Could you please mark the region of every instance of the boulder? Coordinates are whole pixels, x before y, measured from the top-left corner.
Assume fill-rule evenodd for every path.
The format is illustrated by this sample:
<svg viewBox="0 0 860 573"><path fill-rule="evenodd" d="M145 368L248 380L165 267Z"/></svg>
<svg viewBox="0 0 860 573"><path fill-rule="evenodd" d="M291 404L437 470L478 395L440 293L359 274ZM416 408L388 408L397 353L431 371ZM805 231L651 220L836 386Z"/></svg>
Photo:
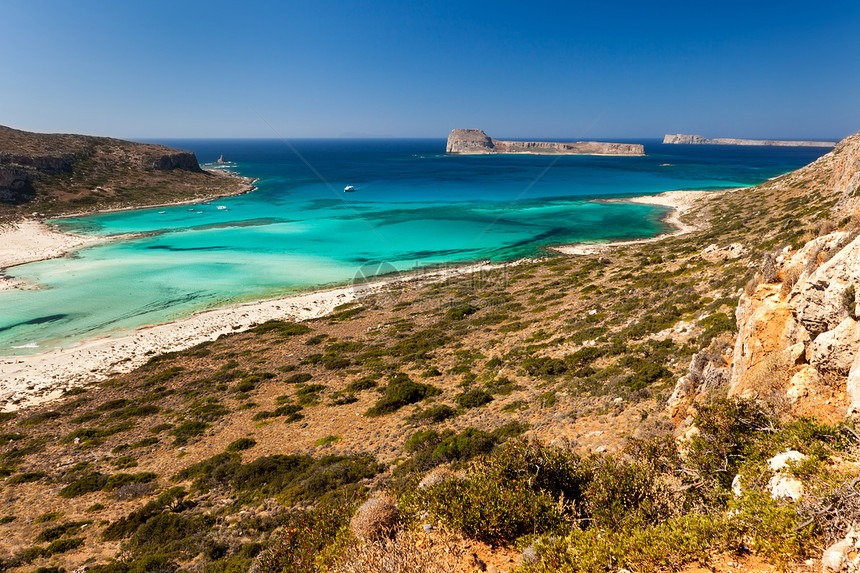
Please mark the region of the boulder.
<svg viewBox="0 0 860 573"><path fill-rule="evenodd" d="M771 497L776 500L785 500L798 501L803 497L804 489L802 483L795 478L782 474L776 474L771 479L769 483L769 489L771 493Z"/></svg>
<svg viewBox="0 0 860 573"><path fill-rule="evenodd" d="M860 285L860 237L837 252L803 281L798 282L791 295L790 305L798 320L813 337L835 328L850 314L846 296L852 286L856 291ZM829 242L821 243L829 249L837 250L847 236L843 233L835 233L828 236Z"/></svg>
<svg viewBox="0 0 860 573"><path fill-rule="evenodd" d="M712 244L705 248L700 254L703 259L709 262L715 263L730 259L736 259L746 254L747 250L745 246L740 243L733 243L724 248L716 244Z"/></svg>
<svg viewBox="0 0 860 573"><path fill-rule="evenodd" d="M786 393L786 397L792 402L796 402L801 399L807 397L815 388L821 384L822 378L819 372L813 367L808 365L793 375L789 383L789 387ZM857 389L860 390L860 384Z"/></svg>
<svg viewBox="0 0 860 573"><path fill-rule="evenodd" d="M849 404L848 415L853 415L860 411L860 354L859 352L854 361L850 367L846 383L846 388Z"/></svg>
<svg viewBox="0 0 860 573"><path fill-rule="evenodd" d="M859 557L850 558L850 554L856 552L860 547L860 535L851 528L845 538L833 544L824 551L821 560L823 571L830 573L836 573L846 571L857 571Z"/></svg>
<svg viewBox="0 0 860 573"><path fill-rule="evenodd" d="M809 363L820 371L830 371L842 374L847 374L851 368L860 347L860 323L850 317L846 317L834 328L817 336L809 347Z"/></svg>
<svg viewBox="0 0 860 573"><path fill-rule="evenodd" d="M768 467L773 471L780 471L788 467L789 463L794 462L800 462L808 458L807 456L795 450L789 450L776 455L767 461Z"/></svg>

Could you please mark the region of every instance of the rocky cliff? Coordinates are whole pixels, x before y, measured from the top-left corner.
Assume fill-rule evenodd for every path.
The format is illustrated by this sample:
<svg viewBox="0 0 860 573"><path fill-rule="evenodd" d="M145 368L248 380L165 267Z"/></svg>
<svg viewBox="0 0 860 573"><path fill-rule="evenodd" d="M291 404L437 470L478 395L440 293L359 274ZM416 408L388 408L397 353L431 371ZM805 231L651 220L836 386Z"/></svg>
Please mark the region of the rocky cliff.
<svg viewBox="0 0 860 573"><path fill-rule="evenodd" d="M764 140L745 139L727 138L715 138L711 139L696 135L675 134L673 135L668 134L664 136L663 144L693 144L716 145L737 145L760 146L832 147L836 145L836 142L818 141L812 141Z"/></svg>
<svg viewBox="0 0 860 573"><path fill-rule="evenodd" d="M857 215L857 195L860 188L860 133L841 141L834 150L807 166L761 186L762 197L769 195L786 197L786 191L801 188L811 189L829 205L830 219L820 222L819 236L813 236L800 244L761 254L749 263L760 270L740 295L736 311L737 336L732 344L698 353L691 362L689 374L680 380L669 403L671 413L684 415L683 401L693 396L702 396L715 386L726 385L730 396L762 398L782 403L796 414L840 419L860 413L860 258L860 219ZM799 224L795 219L784 219L783 227Z"/></svg>
<svg viewBox="0 0 860 573"><path fill-rule="evenodd" d="M25 205L37 210L57 213L67 209L83 209L154 204L179 200L203 193L210 195L234 193L238 190L237 181L207 173L202 170L194 153L160 145L138 143L110 138L67 134L49 134L31 133L0 126L0 217L21 214Z"/></svg>
<svg viewBox="0 0 860 573"><path fill-rule="evenodd" d="M630 144L603 142L573 142L569 143L555 142L503 141L492 139L480 129L453 129L448 138L446 149L447 153L472 154L516 153L545 154L592 155L622 155L641 156L645 155L643 146L639 144Z"/></svg>

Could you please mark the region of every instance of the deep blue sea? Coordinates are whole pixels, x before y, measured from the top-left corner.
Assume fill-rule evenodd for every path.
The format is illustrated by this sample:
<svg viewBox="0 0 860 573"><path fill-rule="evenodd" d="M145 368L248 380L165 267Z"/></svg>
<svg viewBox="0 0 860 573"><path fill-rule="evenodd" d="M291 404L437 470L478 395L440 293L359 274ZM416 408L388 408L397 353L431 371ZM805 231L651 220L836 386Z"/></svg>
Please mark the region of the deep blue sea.
<svg viewBox="0 0 860 573"><path fill-rule="evenodd" d="M529 155L452 156L444 154L445 139L352 140L164 140L159 142L194 151L202 164L212 163L223 153L229 170L259 179L257 192L204 204L136 210L54 221L70 232L98 235L148 233L144 238L111 242L78 251L64 258L13 267L7 273L41 287L35 290L0 291L0 355L26 354L71 345L85 338L121 333L142 325L174 320L200 310L343 283L372 273L384 261L402 272L423 266L483 260L503 261L544 254L547 245L584 241L595 242L646 237L663 232L665 208L627 203L593 201L598 198L644 195L679 189L718 189L752 185L804 165L825 153L827 149L664 145L658 141L634 141L646 144L646 157L539 156ZM356 192L343 193L346 185L355 186Z"/></svg>

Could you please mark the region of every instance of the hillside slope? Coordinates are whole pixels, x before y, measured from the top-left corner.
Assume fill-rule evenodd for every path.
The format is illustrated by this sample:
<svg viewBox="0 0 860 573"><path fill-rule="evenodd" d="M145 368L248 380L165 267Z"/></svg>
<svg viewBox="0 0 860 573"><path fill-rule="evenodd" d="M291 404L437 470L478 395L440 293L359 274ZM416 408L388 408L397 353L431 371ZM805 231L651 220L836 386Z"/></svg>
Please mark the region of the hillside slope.
<svg viewBox="0 0 860 573"><path fill-rule="evenodd" d="M234 194L248 188L248 182L202 171L193 153L159 145L137 143L110 138L65 134L47 134L31 133L0 126L0 217L8 218L35 211L53 215L73 211L91 211L99 209L151 205L223 194Z"/></svg>
<svg viewBox="0 0 860 573"><path fill-rule="evenodd" d="M854 303L847 293L857 271L852 237L860 227L843 195L850 188L860 137L854 136L810 166L751 189L705 195L684 218L701 230L655 242L617 247L581 257L557 256L432 284L408 283L304 324L269 323L181 352L158 356L136 371L67 391L63 399L0 417L0 469L7 477L0 490L0 560L14 572L49 566L104 572L163 571L383 571L398 563L407 571L515 571L698 570L698 563L719 570L817 570L805 564L860 523L854 483L858 475L857 432L845 417L851 403L848 381L856 356ZM801 387L791 380L811 367L821 376ZM356 511L370 494L378 500Z"/></svg>

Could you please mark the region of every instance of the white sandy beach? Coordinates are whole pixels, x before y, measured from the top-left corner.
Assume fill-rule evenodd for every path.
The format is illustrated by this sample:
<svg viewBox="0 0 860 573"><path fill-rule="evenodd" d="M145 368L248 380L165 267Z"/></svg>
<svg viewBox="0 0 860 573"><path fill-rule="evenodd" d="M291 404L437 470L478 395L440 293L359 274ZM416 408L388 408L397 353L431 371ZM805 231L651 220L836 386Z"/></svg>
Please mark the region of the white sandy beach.
<svg viewBox="0 0 860 573"><path fill-rule="evenodd" d="M106 240L99 237L88 237L65 233L55 230L48 225L38 221L26 219L15 223L0 226L0 271L21 264L60 257L76 249ZM0 272L0 290L24 287L23 283L14 279L7 277Z"/></svg>
<svg viewBox="0 0 860 573"><path fill-rule="evenodd" d="M176 322L140 328L122 337L94 339L69 348L20 357L0 357L0 410L12 410L57 398L66 389L132 370L158 354L186 349L224 334L243 331L269 320L302 321L330 314L337 306L390 289L411 288L448 279L452 276L496 268L504 265L479 264L457 268L448 268L419 275L408 275L376 282L239 305L202 312ZM12 265L59 256L99 240L60 233L37 221L27 221L0 231L0 270ZM622 201L668 206L673 209L666 222L677 228L676 232L649 239L601 244L582 244L554 247L557 251L572 255L592 254L613 246L653 241L690 232L696 228L680 221L679 217L708 192L674 191L653 196L626 198Z"/></svg>

